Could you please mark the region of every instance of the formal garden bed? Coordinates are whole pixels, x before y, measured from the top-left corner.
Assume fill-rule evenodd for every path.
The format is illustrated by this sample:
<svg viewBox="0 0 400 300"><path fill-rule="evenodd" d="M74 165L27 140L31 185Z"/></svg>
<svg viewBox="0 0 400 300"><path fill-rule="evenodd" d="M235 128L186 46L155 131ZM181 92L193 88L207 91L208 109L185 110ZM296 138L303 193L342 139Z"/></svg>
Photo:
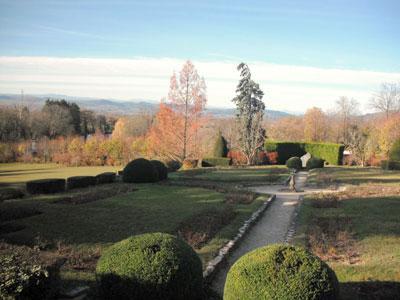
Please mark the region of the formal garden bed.
<svg viewBox="0 0 400 300"><path fill-rule="evenodd" d="M320 187L328 187L334 184L343 184L347 186L345 191L329 194L318 194L306 196L301 207L298 219L298 226L294 241L306 247L330 265L337 275L340 283L341 295L342 299L400 299L400 275L398 271L400 267L400 224L398 220L400 213L400 172L383 170L375 168L334 167L310 171L309 182Z"/></svg>
<svg viewBox="0 0 400 300"><path fill-rule="evenodd" d="M191 180L191 172L187 171L170 174L170 182L132 184L120 182L78 188L51 195L26 195L21 199L7 200L0 204L2 213L0 238L3 240L1 250L3 254L10 251L10 247L28 247L39 251L40 260L51 264L61 261L60 276L63 289L84 284L94 287L95 281L94 270L98 259L105 249L114 243L131 236L149 232L164 232L180 236L193 247L200 256L204 269L208 263L229 240L233 239L244 222L268 200L268 195L261 195L238 189L231 190L229 182L233 179L235 184L240 182L251 185L279 180L287 175L287 171L280 167L254 168L256 174L252 177L248 169L231 169L198 170L194 177L206 174L211 177L202 177L201 182L206 185L198 187ZM9 169L1 179L4 187L11 186L21 188L24 179L44 179L47 170L52 178L55 171L59 175L76 176L80 168L64 168L62 172L53 166L46 170L43 165L39 168L30 167L30 172L22 170L23 166L14 165L15 172ZM183 184L179 186L179 182L192 182L191 186ZM98 173L111 170L96 168ZM221 189L213 187L214 183L221 184ZM93 172L86 172L85 175L97 175Z"/></svg>

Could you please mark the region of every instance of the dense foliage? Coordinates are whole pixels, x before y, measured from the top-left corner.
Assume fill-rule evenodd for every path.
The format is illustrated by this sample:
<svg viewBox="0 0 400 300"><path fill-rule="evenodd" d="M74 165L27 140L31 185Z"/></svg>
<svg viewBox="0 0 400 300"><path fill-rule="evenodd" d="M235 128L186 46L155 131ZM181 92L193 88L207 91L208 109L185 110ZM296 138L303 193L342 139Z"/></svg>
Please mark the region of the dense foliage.
<svg viewBox="0 0 400 300"><path fill-rule="evenodd" d="M49 271L49 268L42 265L33 257L29 258L22 257L21 255L9 254L0 255L0 298L8 300L15 299L27 299L38 300L53 299L57 291L57 277L54 270Z"/></svg>
<svg viewBox="0 0 400 300"><path fill-rule="evenodd" d="M241 78L237 86L236 91L237 95L232 101L236 104L237 110L238 131L240 136L239 141L239 146L247 160L247 164L254 164L257 152L262 146L265 136L265 131L262 126L262 122L265 108L265 104L262 100L264 93L260 88L258 83L254 82L251 77L251 73L249 68L245 63L240 63L237 68L240 72Z"/></svg>
<svg viewBox="0 0 400 300"><path fill-rule="evenodd" d="M224 300L239 299L274 299L278 300L317 299L326 300L338 298L338 282L335 273L323 262L317 257L302 248L285 245L276 244L257 249L241 257L231 268L228 273L224 291Z"/></svg>
<svg viewBox="0 0 400 300"><path fill-rule="evenodd" d="M324 166L324 160L319 158L313 157L312 157L307 161L306 166L306 168L309 170L317 168L323 168Z"/></svg>
<svg viewBox="0 0 400 300"><path fill-rule="evenodd" d="M152 160L150 161L157 170L158 174L159 180L164 180L168 178L168 170L164 163L158 160Z"/></svg>
<svg viewBox="0 0 400 300"><path fill-rule="evenodd" d="M270 140L266 141L264 146L266 151L271 152L278 152L278 163L283 164L291 157L296 156L300 157L308 152L314 157L320 158L332 165L341 165L343 157L344 145L339 144L327 143L316 143L294 142L277 142Z"/></svg>
<svg viewBox="0 0 400 300"><path fill-rule="evenodd" d="M393 161L397 161L400 162L400 139L396 140L390 150L389 155L389 160Z"/></svg>
<svg viewBox="0 0 400 300"><path fill-rule="evenodd" d="M290 157L286 162L286 164L287 168L291 169L300 170L302 167L302 162L300 158L298 157Z"/></svg>
<svg viewBox="0 0 400 300"><path fill-rule="evenodd" d="M198 165L199 161L196 159L185 159L182 163L181 170L188 170L193 169L198 167Z"/></svg>
<svg viewBox="0 0 400 300"><path fill-rule="evenodd" d="M95 176L75 176L67 178L67 188L69 189L82 188L97 184L97 180Z"/></svg>
<svg viewBox="0 0 400 300"><path fill-rule="evenodd" d="M66 180L64 179L57 178L55 179L44 179L28 181L26 183L26 189L28 193L33 194L48 194L62 192L65 190Z"/></svg>
<svg viewBox="0 0 400 300"><path fill-rule="evenodd" d="M231 159L226 157L206 157L202 159L202 166L205 167L224 166L229 166L231 163Z"/></svg>
<svg viewBox="0 0 400 300"><path fill-rule="evenodd" d="M124 182L137 183L143 183L156 182L159 180L159 176L157 170L151 162L143 158L139 158L132 161L127 164L124 168L122 178Z"/></svg>
<svg viewBox="0 0 400 300"><path fill-rule="evenodd" d="M96 269L96 274L100 296L104 299L172 299L202 299L202 265L200 259L190 246L180 239L168 234L160 233L152 233L132 237L115 244L105 251L99 260Z"/></svg>
<svg viewBox="0 0 400 300"><path fill-rule="evenodd" d="M226 139L222 136L221 132L219 132L216 138L213 151L213 157L217 157L215 158L222 157L227 157L228 151L227 143Z"/></svg>

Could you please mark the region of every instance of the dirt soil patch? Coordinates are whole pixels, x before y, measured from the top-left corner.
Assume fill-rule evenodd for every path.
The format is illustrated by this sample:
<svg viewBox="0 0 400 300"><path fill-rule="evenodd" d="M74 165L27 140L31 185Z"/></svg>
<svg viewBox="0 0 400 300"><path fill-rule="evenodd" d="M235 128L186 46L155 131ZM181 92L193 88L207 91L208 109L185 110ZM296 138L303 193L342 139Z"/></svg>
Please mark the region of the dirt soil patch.
<svg viewBox="0 0 400 300"><path fill-rule="evenodd" d="M360 261L360 256L357 250L355 240L351 231L351 220L347 217L319 217L314 219L308 228L306 236L307 236L307 245L310 250L324 260L329 261L337 261L346 262L350 264L354 264Z"/></svg>

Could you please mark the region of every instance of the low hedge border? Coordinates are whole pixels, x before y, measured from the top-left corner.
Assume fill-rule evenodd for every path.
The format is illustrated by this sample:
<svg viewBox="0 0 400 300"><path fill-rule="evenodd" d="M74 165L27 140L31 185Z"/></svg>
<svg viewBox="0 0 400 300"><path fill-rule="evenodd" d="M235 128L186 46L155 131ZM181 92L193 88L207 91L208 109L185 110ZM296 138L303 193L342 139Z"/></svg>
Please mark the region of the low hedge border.
<svg viewBox="0 0 400 300"><path fill-rule="evenodd" d="M96 177L94 176L75 176L67 178L67 188L69 189L82 188L87 187L91 185L96 185L97 181Z"/></svg>
<svg viewBox="0 0 400 300"><path fill-rule="evenodd" d="M218 271L222 266L227 258L237 246L244 237L248 232L252 225L256 223L263 213L275 199L277 195L271 195L251 216L248 220L247 219L239 229L238 232L234 238L226 243L219 251L218 255L210 261L208 263L203 273L203 277L205 282L210 283Z"/></svg>
<svg viewBox="0 0 400 300"><path fill-rule="evenodd" d="M231 163L231 158L221 157L207 157L202 159L202 167L207 167L224 166L229 166Z"/></svg>
<svg viewBox="0 0 400 300"><path fill-rule="evenodd" d="M26 189L28 193L33 194L46 194L57 193L65 191L66 180L64 179L57 178L55 179L44 179L34 180L26 182Z"/></svg>
<svg viewBox="0 0 400 300"><path fill-rule="evenodd" d="M388 160L382 160L381 163L381 168L385 170L400 170L400 161L395 161L391 160L387 161Z"/></svg>
<svg viewBox="0 0 400 300"><path fill-rule="evenodd" d="M97 184L101 184L114 183L116 180L116 173L112 172L103 172L105 173L101 173L96 176L96 180Z"/></svg>

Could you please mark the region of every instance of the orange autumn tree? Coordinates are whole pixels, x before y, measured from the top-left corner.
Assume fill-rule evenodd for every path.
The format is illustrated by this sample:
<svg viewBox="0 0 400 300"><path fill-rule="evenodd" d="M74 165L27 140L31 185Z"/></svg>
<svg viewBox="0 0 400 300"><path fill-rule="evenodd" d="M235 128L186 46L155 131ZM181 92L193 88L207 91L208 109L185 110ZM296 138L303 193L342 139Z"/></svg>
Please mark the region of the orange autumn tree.
<svg viewBox="0 0 400 300"><path fill-rule="evenodd" d="M178 78L175 73L171 76L169 93L167 99L162 101L154 123L149 133L148 139L149 145L154 155L164 158L182 161L188 158L198 158L200 154L201 150L199 142L199 130L205 121L204 112L207 99L206 96L206 86L203 78L199 76L193 64L189 61L187 61L180 72Z"/></svg>

